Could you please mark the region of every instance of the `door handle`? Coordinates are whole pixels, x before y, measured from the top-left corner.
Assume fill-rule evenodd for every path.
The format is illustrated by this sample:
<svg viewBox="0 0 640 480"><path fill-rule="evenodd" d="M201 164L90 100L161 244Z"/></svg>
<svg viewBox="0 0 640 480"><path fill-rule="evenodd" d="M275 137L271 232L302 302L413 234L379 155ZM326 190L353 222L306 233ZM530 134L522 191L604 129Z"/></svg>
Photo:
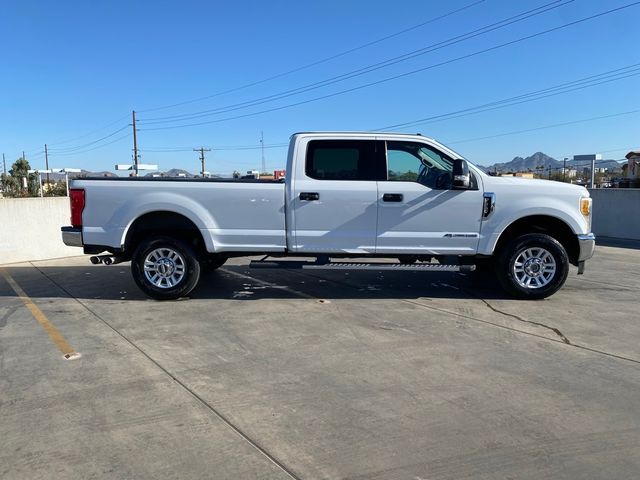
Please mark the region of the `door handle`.
<svg viewBox="0 0 640 480"><path fill-rule="evenodd" d="M319 193L315 192L301 192L299 195L300 200L309 201L319 200Z"/></svg>
<svg viewBox="0 0 640 480"><path fill-rule="evenodd" d="M385 193L382 198L384 202L402 202L403 200L403 195L398 193Z"/></svg>

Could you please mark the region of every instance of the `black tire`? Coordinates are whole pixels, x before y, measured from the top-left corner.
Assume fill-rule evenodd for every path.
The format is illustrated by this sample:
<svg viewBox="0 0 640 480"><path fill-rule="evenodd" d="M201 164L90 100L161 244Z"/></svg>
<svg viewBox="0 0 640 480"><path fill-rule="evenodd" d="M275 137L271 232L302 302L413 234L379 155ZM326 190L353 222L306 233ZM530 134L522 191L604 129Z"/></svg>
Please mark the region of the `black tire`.
<svg viewBox="0 0 640 480"><path fill-rule="evenodd" d="M472 258L469 263L476 266L475 272L490 273L494 273L496 264L494 257L484 258Z"/></svg>
<svg viewBox="0 0 640 480"><path fill-rule="evenodd" d="M150 297L159 300L171 300L186 296L193 290L199 281L201 269L197 256L191 246L181 240L169 237L159 236L143 241L134 252L131 263L132 274L135 282L142 291ZM147 269L145 271L145 260L149 261Z"/></svg>
<svg viewBox="0 0 640 480"><path fill-rule="evenodd" d="M229 258L225 256L220 254L210 254L200 259L201 270L204 272L210 272L215 270L219 268L225 264L228 259Z"/></svg>
<svg viewBox="0 0 640 480"><path fill-rule="evenodd" d="M499 282L506 292L517 298L524 299L543 299L553 294L565 283L569 269L569 261L566 251L560 242L548 235L535 233L520 236L512 240L499 254L497 266L497 274Z"/></svg>

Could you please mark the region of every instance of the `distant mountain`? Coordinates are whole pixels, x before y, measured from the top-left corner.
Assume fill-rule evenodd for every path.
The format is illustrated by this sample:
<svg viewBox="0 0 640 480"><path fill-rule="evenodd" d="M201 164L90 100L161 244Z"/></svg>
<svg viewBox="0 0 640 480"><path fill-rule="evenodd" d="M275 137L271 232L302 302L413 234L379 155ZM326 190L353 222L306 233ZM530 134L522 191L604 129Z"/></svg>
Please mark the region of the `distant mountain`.
<svg viewBox="0 0 640 480"><path fill-rule="evenodd" d="M84 170L79 174L69 174L70 178L81 177L116 177L117 175L109 171L91 172Z"/></svg>
<svg viewBox="0 0 640 480"><path fill-rule="evenodd" d="M525 158L517 156L509 162L503 163L498 163L488 166L482 166L483 170L492 172L496 171L501 172L526 172L530 171L534 172L537 170L557 169L563 167L563 162L547 155L542 152L537 152L530 156ZM620 169L622 165L618 160L600 160L596 162L596 167L601 168L605 168L612 170ZM579 169L587 167L590 162L567 160L567 168L574 166Z"/></svg>
<svg viewBox="0 0 640 480"><path fill-rule="evenodd" d="M147 177L159 176L164 177L182 177L191 178L195 176L191 173L182 169L171 169L165 172L151 172L144 175Z"/></svg>
<svg viewBox="0 0 640 480"><path fill-rule="evenodd" d="M89 177L117 177L116 173L104 171L102 172L86 172L88 178Z"/></svg>
<svg viewBox="0 0 640 480"><path fill-rule="evenodd" d="M546 169L550 167L553 168L557 167L560 162L549 156L541 152L537 152L530 156L525 158L523 158L518 156L509 162L500 164L495 164L488 168L491 172L496 170L504 172L520 172L535 171L537 167L542 166Z"/></svg>

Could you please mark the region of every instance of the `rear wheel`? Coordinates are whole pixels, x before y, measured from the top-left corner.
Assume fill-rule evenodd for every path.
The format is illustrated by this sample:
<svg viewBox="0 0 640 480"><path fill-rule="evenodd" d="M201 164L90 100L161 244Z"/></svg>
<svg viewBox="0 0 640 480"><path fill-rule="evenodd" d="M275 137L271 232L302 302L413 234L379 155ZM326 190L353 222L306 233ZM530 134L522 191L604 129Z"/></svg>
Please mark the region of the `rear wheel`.
<svg viewBox="0 0 640 480"><path fill-rule="evenodd" d="M509 293L517 298L530 299L540 299L548 297L557 291L565 283L569 269L569 262L567 254L563 246L554 238L545 234L527 234L513 239L500 254L497 270L499 280L503 288Z"/></svg>
<svg viewBox="0 0 640 480"><path fill-rule="evenodd" d="M154 299L163 300L175 299L189 294L198 283L200 275L200 265L196 255L191 246L180 240L165 236L152 238L141 243L133 254L131 265L133 278L143 292Z"/></svg>

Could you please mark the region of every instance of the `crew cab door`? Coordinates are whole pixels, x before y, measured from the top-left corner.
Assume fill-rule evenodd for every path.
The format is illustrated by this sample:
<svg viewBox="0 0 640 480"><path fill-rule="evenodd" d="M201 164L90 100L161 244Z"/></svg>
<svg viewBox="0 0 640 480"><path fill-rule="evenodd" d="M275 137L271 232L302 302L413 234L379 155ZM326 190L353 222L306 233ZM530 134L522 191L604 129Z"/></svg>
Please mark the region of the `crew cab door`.
<svg viewBox="0 0 640 480"><path fill-rule="evenodd" d="M471 188L467 190L455 190L451 188L453 161L448 155L425 143L405 141L386 141L387 179L379 182L377 239L376 254L432 254L451 255L476 253L482 217L483 193L478 187L478 180L473 177Z"/></svg>
<svg viewBox="0 0 640 480"><path fill-rule="evenodd" d="M378 201L377 180L385 177L384 143L369 139L354 140L312 139L299 146L302 150L298 154L296 172L292 187L292 197L288 205L293 209L292 222L292 235L293 251L315 253L356 253L363 254L375 252Z"/></svg>

